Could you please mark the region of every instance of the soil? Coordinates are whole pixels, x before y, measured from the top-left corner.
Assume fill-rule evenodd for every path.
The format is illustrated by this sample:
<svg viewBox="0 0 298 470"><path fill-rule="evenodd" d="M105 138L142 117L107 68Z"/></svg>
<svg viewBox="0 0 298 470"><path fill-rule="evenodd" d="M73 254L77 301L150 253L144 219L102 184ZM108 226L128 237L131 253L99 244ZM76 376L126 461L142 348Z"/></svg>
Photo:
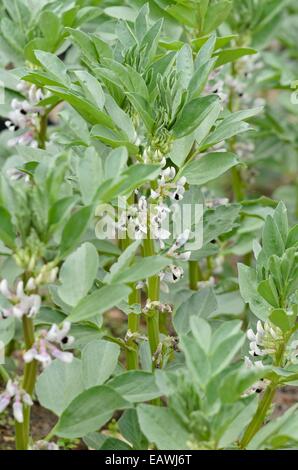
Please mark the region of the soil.
<svg viewBox="0 0 298 470"><path fill-rule="evenodd" d="M48 434L55 424L57 419L55 415L43 408L37 403L35 403L32 408L32 433L34 441L39 440L46 436ZM286 387L280 389L276 395L275 401L276 405L273 415L275 417L282 415L286 410L298 402L298 387ZM7 413L0 415L0 450L14 450L14 433L13 418ZM83 442L76 440L78 441L69 442L65 441L65 448L67 449L76 450L85 449L86 447Z"/></svg>
<svg viewBox="0 0 298 470"><path fill-rule="evenodd" d="M39 440L45 437L50 431L56 423L57 419L52 413L45 409L40 406L39 404L35 403L32 408L31 412L32 426L32 433L34 441ZM0 450L14 450L14 428L12 416L7 412L0 415Z"/></svg>

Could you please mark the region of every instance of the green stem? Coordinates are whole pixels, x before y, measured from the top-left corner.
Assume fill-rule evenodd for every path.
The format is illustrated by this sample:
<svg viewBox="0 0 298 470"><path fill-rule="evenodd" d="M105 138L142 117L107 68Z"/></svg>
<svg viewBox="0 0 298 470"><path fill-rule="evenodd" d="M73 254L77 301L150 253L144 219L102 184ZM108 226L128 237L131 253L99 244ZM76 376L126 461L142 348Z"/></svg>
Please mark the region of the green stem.
<svg viewBox="0 0 298 470"><path fill-rule="evenodd" d="M235 202L240 202L244 199L245 199L244 185L239 168L234 166L231 170L232 181L232 185L234 197Z"/></svg>
<svg viewBox="0 0 298 470"><path fill-rule="evenodd" d="M29 445L30 423L30 407L24 404L23 409L24 420L23 423L15 423L16 437L16 450L27 450ZM26 363L25 367L22 387L31 397L34 390L36 380L37 370L37 363L35 360L30 363ZM31 348L34 343L35 338L34 335L34 325L32 320L25 315L23 318L23 329L25 345L27 350Z"/></svg>
<svg viewBox="0 0 298 470"><path fill-rule="evenodd" d="M10 377L8 373L5 368L1 365L0 366L0 375L5 383L10 379Z"/></svg>
<svg viewBox="0 0 298 470"><path fill-rule="evenodd" d="M240 448L245 449L251 440L255 435L261 427L267 414L269 407L270 407L276 391L277 384L272 382L267 388L252 420L248 426L240 442Z"/></svg>
<svg viewBox="0 0 298 470"><path fill-rule="evenodd" d="M138 369L139 365L138 360L138 346L136 342L133 338L132 340L128 340L127 344L128 348L126 351L127 369L130 370ZM137 333L139 330L139 315L131 312L128 316L128 330L132 333ZM132 286L132 291L129 297L129 305L140 303L140 297L138 291L135 286Z"/></svg>
<svg viewBox="0 0 298 470"><path fill-rule="evenodd" d="M189 261L188 266L189 264L189 286L191 290L198 290L199 275L199 271L198 262L196 261Z"/></svg>
<svg viewBox="0 0 298 470"><path fill-rule="evenodd" d="M146 315L147 324L148 336L150 347L152 357L153 357L158 347L160 342L159 323L159 311L154 308L150 309ZM160 276L156 275L148 278L148 300L153 301L159 301L159 292L160 284L159 277ZM145 238L143 246L144 250L143 251L145 257L152 256L155 254L154 244L154 240L150 238ZM150 237L150 231L147 236ZM154 366L154 360L153 362L153 368Z"/></svg>
<svg viewBox="0 0 298 470"><path fill-rule="evenodd" d="M272 380L266 389L254 416L246 429L244 434L241 440L239 445L241 449L245 449L249 443L262 426L272 402L278 385L278 378ZM282 362L286 344L288 338L279 348L276 354L274 365L278 367L280 366Z"/></svg>
<svg viewBox="0 0 298 470"><path fill-rule="evenodd" d="M38 147L41 149L45 149L46 147L47 134L48 116L48 112L44 112L46 113L41 116L40 117L40 122L38 136L37 141L38 139Z"/></svg>

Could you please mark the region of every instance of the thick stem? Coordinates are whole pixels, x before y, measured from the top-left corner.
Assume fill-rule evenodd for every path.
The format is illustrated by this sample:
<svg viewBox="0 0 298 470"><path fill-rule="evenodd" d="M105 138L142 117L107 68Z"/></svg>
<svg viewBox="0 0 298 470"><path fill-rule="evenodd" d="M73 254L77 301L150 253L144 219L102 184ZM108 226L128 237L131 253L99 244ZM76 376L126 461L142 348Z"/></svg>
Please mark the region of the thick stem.
<svg viewBox="0 0 298 470"><path fill-rule="evenodd" d="M234 199L237 202L241 202L245 197L244 185L239 168L234 166L231 170L232 184Z"/></svg>
<svg viewBox="0 0 298 470"><path fill-rule="evenodd" d="M48 112L47 112L41 116L40 117L40 122L38 136L38 146L40 149L44 149L46 148L47 132L48 116Z"/></svg>
<svg viewBox="0 0 298 470"><path fill-rule="evenodd" d="M245 449L249 443L262 426L273 400L276 390L278 386L278 377L270 383L266 389L255 414L245 431L239 445L241 449ZM287 340L287 339L279 348L276 354L274 365L278 368L282 363L283 357Z"/></svg>
<svg viewBox="0 0 298 470"><path fill-rule="evenodd" d="M126 351L127 369L130 370L138 369L139 365L138 358L138 346L136 342L132 339L133 340L128 340L127 345L128 349ZM128 316L128 329L130 333L137 333L139 330L139 314L130 313ZM129 305L140 303L140 296L138 291L135 286L132 286L132 291L129 297Z"/></svg>
<svg viewBox="0 0 298 470"><path fill-rule="evenodd" d="M196 261L189 261L188 266L189 264L189 286L191 290L198 290L199 275L199 271L198 262Z"/></svg>
<svg viewBox="0 0 298 470"><path fill-rule="evenodd" d="M6 384L10 378L9 374L8 373L5 368L1 365L0 366L0 376Z"/></svg>
<svg viewBox="0 0 298 470"><path fill-rule="evenodd" d="M160 342L159 323L159 310L153 308L148 311L146 315L147 323L148 336L150 347L152 357L153 357L158 347ZM159 277L160 276L156 275L148 278L148 300L153 301L159 301L159 296L160 284ZM143 251L145 257L155 255L154 242L151 238L146 238L143 245L144 249ZM150 231L147 236L150 237ZM153 368L154 366L154 360L153 362Z"/></svg>
<svg viewBox="0 0 298 470"><path fill-rule="evenodd" d="M251 440L255 435L261 427L266 417L268 410L270 407L275 394L276 389L277 385L272 382L267 388L260 402L256 412L252 420L248 426L240 442L240 448L245 449Z"/></svg>
<svg viewBox="0 0 298 470"><path fill-rule="evenodd" d="M23 409L23 413L24 419L23 423L16 423L15 427L16 431L16 450L28 450L30 428L30 407L24 404ZM30 363L26 364L25 367L22 387L31 397L34 390L36 380L37 370L37 363L35 360ZM30 349L34 343L35 338L34 335L34 325L32 320L25 315L23 318L23 328L24 338L26 349Z"/></svg>

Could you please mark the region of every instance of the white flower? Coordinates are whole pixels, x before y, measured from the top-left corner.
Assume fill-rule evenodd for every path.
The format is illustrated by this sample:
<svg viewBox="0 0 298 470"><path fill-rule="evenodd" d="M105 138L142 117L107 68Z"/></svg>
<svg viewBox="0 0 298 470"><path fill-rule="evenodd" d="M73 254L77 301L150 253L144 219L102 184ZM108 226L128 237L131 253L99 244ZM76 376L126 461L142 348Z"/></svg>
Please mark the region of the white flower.
<svg viewBox="0 0 298 470"><path fill-rule="evenodd" d="M250 349L249 353L252 357L257 356L274 355L283 339L282 331L279 328L267 321L263 325L261 321L258 321L257 324L256 333L250 328L247 332L247 336L250 342Z"/></svg>
<svg viewBox="0 0 298 470"><path fill-rule="evenodd" d="M8 394L2 393L0 396L0 413L1 413L6 409L10 402L11 398Z"/></svg>
<svg viewBox="0 0 298 470"><path fill-rule="evenodd" d="M172 264L173 265L170 265L163 271L159 274L161 281L163 281L169 283L175 283L182 279L182 278L184 274L184 270L180 267Z"/></svg>
<svg viewBox="0 0 298 470"><path fill-rule="evenodd" d="M20 319L24 316L31 318L37 315L41 306L41 297L36 294L27 295L24 291L24 285L22 280L17 283L15 294L9 289L7 281L5 279L0 282L0 290L1 294L5 296L12 304L10 308L2 308L1 311L2 317L5 318L12 316Z"/></svg>
<svg viewBox="0 0 298 470"><path fill-rule="evenodd" d="M64 321L61 326L55 325L57 324L52 325L49 331L45 330L40 331L33 346L23 354L23 358L26 363L32 362L34 360L40 362L44 368L51 364L53 358L57 358L63 362L68 363L72 362L73 358L73 354L69 352L65 352L57 347L58 345L61 349L65 344L70 345L74 342L74 338L68 334L70 330L71 326L70 322Z"/></svg>
<svg viewBox="0 0 298 470"><path fill-rule="evenodd" d="M22 423L24 419L23 412L23 404L28 406L32 406L33 404L32 400L29 394L23 390L17 380L16 381L8 380L5 391L0 395L0 413L4 411L9 405L12 402L13 413L14 417L17 422Z"/></svg>
<svg viewBox="0 0 298 470"><path fill-rule="evenodd" d="M26 290L28 291L32 291L36 289L36 283L34 278L32 277L30 277L26 285Z"/></svg>
<svg viewBox="0 0 298 470"><path fill-rule="evenodd" d="M20 130L25 131L21 135L9 140L7 145L12 146L20 144L36 147L37 143L35 137L39 123L38 122L38 116L44 112L44 108L38 106L39 102L44 98L43 92L34 85L28 86L22 82L18 84L18 88L26 97L26 99L21 101L15 98L11 102L11 110L8 115L9 119L5 123L6 127L12 132Z"/></svg>
<svg viewBox="0 0 298 470"><path fill-rule="evenodd" d="M13 403L13 414L16 421L20 423L23 423L24 419L23 412L23 406L21 402L17 400Z"/></svg>
<svg viewBox="0 0 298 470"><path fill-rule="evenodd" d="M265 379L260 379L242 394L243 398L244 397L248 396L254 393L260 393L266 388L269 383L269 381ZM249 369L254 370L252 369L260 370L264 369L264 367L263 362L259 360L254 362L253 363L249 357L245 356L244 361L246 368Z"/></svg>
<svg viewBox="0 0 298 470"><path fill-rule="evenodd" d="M191 255L191 252L189 251L182 253L177 253L177 249L178 250L184 246L187 242L189 238L191 233L189 229L187 229L179 235L174 243L167 253L168 256L172 257L186 261L188 261Z"/></svg>
<svg viewBox="0 0 298 470"><path fill-rule="evenodd" d="M176 175L176 171L174 167L168 167L160 172L159 178L157 181L157 187L151 190L151 198L155 200L157 199L161 199L165 197L169 197L174 200L178 201L182 199L184 195L185 191L186 177L181 177L176 183L174 180Z"/></svg>
<svg viewBox="0 0 298 470"><path fill-rule="evenodd" d="M8 286L8 281L5 279L3 279L0 283L0 293L9 300L13 298L13 295Z"/></svg>

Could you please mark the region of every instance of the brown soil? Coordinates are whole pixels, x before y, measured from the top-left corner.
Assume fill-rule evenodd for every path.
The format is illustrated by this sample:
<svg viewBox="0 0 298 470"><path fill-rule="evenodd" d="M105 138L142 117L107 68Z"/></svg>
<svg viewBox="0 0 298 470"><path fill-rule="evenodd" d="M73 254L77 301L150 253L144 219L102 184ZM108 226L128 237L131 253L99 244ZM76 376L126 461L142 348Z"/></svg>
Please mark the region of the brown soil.
<svg viewBox="0 0 298 470"><path fill-rule="evenodd" d="M42 439L48 434L55 424L57 419L54 414L43 408L36 402L32 408L32 432L34 441ZM298 387L285 387L277 392L275 400L276 406L273 415L275 417L282 415L286 410L298 402ZM14 450L14 433L13 418L7 413L0 415L0 450ZM86 448L82 441L76 441L71 443L71 450L77 450Z"/></svg>

